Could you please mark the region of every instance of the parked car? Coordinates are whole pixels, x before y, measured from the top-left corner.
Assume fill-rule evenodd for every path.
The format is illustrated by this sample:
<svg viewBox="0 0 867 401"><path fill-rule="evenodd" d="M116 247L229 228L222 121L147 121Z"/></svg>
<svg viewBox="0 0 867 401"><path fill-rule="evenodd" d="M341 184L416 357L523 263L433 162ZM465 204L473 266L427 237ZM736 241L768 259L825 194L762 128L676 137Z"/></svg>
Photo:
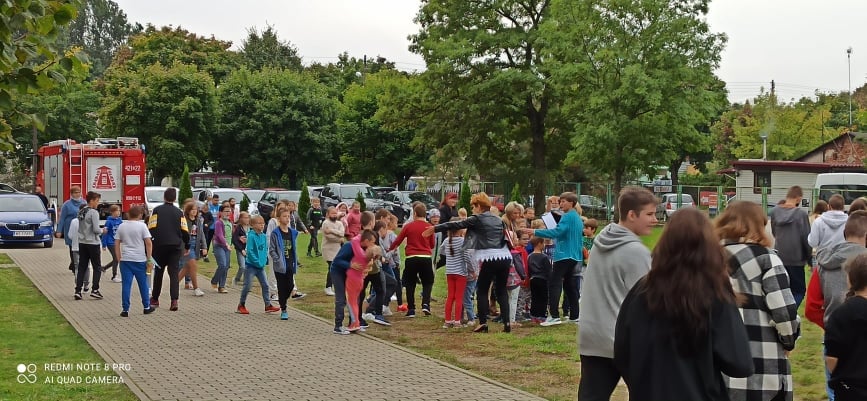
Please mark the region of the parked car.
<svg viewBox="0 0 867 401"><path fill-rule="evenodd" d="M408 219L411 214L412 203L419 201L423 203L427 206L428 210L439 207L439 203L430 195L424 192L414 191L393 191L383 196L384 203L384 207L397 217L399 224L403 224Z"/></svg>
<svg viewBox="0 0 867 401"><path fill-rule="evenodd" d="M657 209L657 215L667 219L678 209L678 194L674 193L663 194ZM691 195L687 194L681 194L681 200L680 207L695 207L695 204ZM664 216L661 216L660 210L664 212Z"/></svg>
<svg viewBox="0 0 867 401"><path fill-rule="evenodd" d="M260 200L266 191L261 189L244 189L243 192L247 196L249 204L247 212L253 215L259 214L257 204Z"/></svg>
<svg viewBox="0 0 867 401"><path fill-rule="evenodd" d="M376 187L372 187L372 189L376 195L376 198L380 199L384 199L385 195L397 190L396 188L387 186L378 186Z"/></svg>
<svg viewBox="0 0 867 401"><path fill-rule="evenodd" d="M13 192L11 193L20 192L12 186L8 184L4 183L0 183L0 192Z"/></svg>
<svg viewBox="0 0 867 401"><path fill-rule="evenodd" d="M208 188L206 189L198 189L193 191L194 198L200 208L205 202L215 194L219 196L219 202L228 201L231 197L236 200L234 213L237 215L240 211L240 203L246 195L243 190L232 188Z"/></svg>
<svg viewBox="0 0 867 401"><path fill-rule="evenodd" d="M590 195L579 195L579 203L585 216L590 218L601 219L607 219L610 208L598 197Z"/></svg>
<svg viewBox="0 0 867 401"><path fill-rule="evenodd" d="M367 184L361 183L348 184L330 183L323 188L320 197L322 206L325 208L332 206L336 206L340 203L344 203L351 207L360 191L365 200L366 210L375 212L384 206L383 200L377 198L371 187Z"/></svg>
<svg viewBox="0 0 867 401"><path fill-rule="evenodd" d="M54 229L54 223L40 198L34 194L4 192L0 193L0 244L37 243L42 243L45 248L53 247Z"/></svg>
<svg viewBox="0 0 867 401"><path fill-rule="evenodd" d="M261 199L257 204L258 214L264 218L266 222L270 220L272 212L277 203L283 200L289 200L297 203L300 199L301 195L301 191L297 190L286 190L282 191L266 191L263 195Z"/></svg>
<svg viewBox="0 0 867 401"><path fill-rule="evenodd" d="M308 185L308 194L311 200L315 198L319 198L321 197L321 193L324 187L322 186L312 186Z"/></svg>
<svg viewBox="0 0 867 401"><path fill-rule="evenodd" d="M145 201L147 209L147 214L150 215L153 211L154 208L165 203L164 198L165 190L170 187L149 186L145 188ZM177 199L173 204L178 207L180 205ZM179 188L175 188L176 192Z"/></svg>

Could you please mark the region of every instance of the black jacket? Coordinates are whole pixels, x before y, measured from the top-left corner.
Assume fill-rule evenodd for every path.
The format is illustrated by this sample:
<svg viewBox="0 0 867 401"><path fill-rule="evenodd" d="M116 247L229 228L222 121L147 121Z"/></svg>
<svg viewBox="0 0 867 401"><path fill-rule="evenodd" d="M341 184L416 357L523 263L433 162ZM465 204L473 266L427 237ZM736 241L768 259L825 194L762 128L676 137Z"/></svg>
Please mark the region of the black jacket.
<svg viewBox="0 0 867 401"><path fill-rule="evenodd" d="M148 227L153 239L153 247L176 247L180 250L184 249L189 242L190 237L186 221L182 211L177 207L170 203L164 203L154 209L148 221Z"/></svg>
<svg viewBox="0 0 867 401"><path fill-rule="evenodd" d="M434 226L435 232L443 232L455 229L467 229L463 249L498 249L505 246L504 225L503 221L499 217L493 216L489 211L481 214L473 215L462 221L448 222Z"/></svg>

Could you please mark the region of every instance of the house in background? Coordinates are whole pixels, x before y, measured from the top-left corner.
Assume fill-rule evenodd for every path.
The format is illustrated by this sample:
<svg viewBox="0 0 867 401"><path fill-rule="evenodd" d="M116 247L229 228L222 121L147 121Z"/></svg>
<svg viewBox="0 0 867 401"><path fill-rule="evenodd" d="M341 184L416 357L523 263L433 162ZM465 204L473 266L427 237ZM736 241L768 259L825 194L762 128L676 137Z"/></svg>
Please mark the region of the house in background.
<svg viewBox="0 0 867 401"><path fill-rule="evenodd" d="M817 175L821 173L842 172L866 173L864 162L866 156L865 145L867 141L867 133L849 132L832 139L793 161L787 161L752 159L741 159L732 163L732 168L724 172L736 175L736 199L749 200L762 204L762 187L767 187L767 203L775 204L784 198L788 188L795 185L801 186L805 191L805 199L811 201L804 206L813 204L813 189Z"/></svg>

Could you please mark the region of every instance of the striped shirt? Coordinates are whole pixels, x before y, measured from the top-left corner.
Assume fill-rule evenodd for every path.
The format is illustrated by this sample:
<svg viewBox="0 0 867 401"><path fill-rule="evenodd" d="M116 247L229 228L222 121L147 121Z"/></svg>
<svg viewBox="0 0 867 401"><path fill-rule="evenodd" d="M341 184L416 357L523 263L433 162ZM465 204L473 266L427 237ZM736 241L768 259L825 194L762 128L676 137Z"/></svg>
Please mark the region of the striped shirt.
<svg viewBox="0 0 867 401"><path fill-rule="evenodd" d="M455 236L450 238L446 237L443 240L439 250L441 255L445 255L446 261L446 274L466 276L468 275L468 259L466 250L463 249L464 237Z"/></svg>

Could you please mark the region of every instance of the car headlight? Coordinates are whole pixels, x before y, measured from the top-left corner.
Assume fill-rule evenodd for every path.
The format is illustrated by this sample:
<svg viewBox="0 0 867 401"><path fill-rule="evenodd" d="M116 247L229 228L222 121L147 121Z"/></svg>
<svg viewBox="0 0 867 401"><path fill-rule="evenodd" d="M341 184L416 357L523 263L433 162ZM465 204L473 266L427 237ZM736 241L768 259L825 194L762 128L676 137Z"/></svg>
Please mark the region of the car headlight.
<svg viewBox="0 0 867 401"><path fill-rule="evenodd" d="M40 223L40 227L53 227L53 223L51 220L47 220Z"/></svg>

